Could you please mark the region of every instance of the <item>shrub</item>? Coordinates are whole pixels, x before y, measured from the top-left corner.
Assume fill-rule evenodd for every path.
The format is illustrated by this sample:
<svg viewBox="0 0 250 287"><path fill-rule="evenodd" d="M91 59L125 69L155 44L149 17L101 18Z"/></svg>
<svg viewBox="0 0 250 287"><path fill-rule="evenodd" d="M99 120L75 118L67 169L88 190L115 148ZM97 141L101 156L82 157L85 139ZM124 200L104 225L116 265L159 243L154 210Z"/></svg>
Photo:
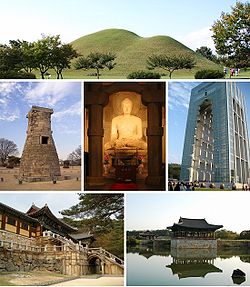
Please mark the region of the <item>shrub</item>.
<svg viewBox="0 0 250 287"><path fill-rule="evenodd" d="M220 189L224 189L224 184L220 184Z"/></svg>
<svg viewBox="0 0 250 287"><path fill-rule="evenodd" d="M205 69L197 71L195 75L195 79L219 79L224 78L224 72L219 70L212 70L208 69Z"/></svg>
<svg viewBox="0 0 250 287"><path fill-rule="evenodd" d="M160 79L161 77L162 76L158 73L150 71L144 71L140 70L142 71L135 71L131 73L126 77L129 79Z"/></svg>
<svg viewBox="0 0 250 287"><path fill-rule="evenodd" d="M35 74L31 73L29 73L22 71L7 71L9 72L4 71L0 71L0 79L36 79L36 78Z"/></svg>
<svg viewBox="0 0 250 287"><path fill-rule="evenodd" d="M206 184L205 183L201 183L200 186L202 188L206 188Z"/></svg>
<svg viewBox="0 0 250 287"><path fill-rule="evenodd" d="M127 245L130 246L136 246L138 243L138 239L137 241L134 237L130 237L130 235L127 239Z"/></svg>
<svg viewBox="0 0 250 287"><path fill-rule="evenodd" d="M215 184L211 183L210 183L209 187L211 188L215 188Z"/></svg>

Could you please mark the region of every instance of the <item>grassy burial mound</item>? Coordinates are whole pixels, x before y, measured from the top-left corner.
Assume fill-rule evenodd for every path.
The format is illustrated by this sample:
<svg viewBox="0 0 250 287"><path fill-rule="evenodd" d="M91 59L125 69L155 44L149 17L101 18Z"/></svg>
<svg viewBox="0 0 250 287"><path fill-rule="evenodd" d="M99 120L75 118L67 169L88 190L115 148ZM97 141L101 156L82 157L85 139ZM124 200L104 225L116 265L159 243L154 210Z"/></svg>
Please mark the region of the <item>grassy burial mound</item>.
<svg viewBox="0 0 250 287"><path fill-rule="evenodd" d="M190 55L196 60L196 67L190 71L191 70L182 70L174 72L173 77L182 78L192 78L196 71L202 69L221 69L221 67L208 60L199 54L196 53L184 45L172 38L167 36L157 36L145 38L141 37L130 31L119 29L109 29L101 31L80 38L72 42L73 47L83 56L87 56L90 52L100 52L105 53L110 52L116 54L117 58L115 59L116 65L114 69L110 71L105 70L101 72L101 78L126 78L129 73L138 70L146 70L146 62L149 56L156 55L165 54L169 56L175 55L186 54ZM87 77L93 71L85 71L79 70L73 72L73 66L71 70L66 73L74 73L77 78L82 77ZM159 69L155 69L156 72L167 73L167 72Z"/></svg>

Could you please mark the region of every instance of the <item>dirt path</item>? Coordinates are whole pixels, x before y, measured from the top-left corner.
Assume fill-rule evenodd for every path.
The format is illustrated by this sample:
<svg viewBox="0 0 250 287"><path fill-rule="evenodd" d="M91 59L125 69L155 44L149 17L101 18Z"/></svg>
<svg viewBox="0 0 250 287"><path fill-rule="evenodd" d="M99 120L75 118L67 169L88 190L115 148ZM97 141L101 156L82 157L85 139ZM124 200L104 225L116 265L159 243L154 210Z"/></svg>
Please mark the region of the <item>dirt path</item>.
<svg viewBox="0 0 250 287"><path fill-rule="evenodd" d="M13 285L20 286L31 286L36 285L36 286L48 284L52 284L56 282L60 282L62 280L72 279L72 277L55 273L46 271L42 272L36 271L32 271L34 272L24 272L0 273L0 286L9 286Z"/></svg>
<svg viewBox="0 0 250 287"><path fill-rule="evenodd" d="M19 184L17 179L19 171L18 168L12 169L6 169L0 168L0 179L3 178L3 181L0 180L0 191L10 191L21 190L26 191L30 190L34 191L39 190L37 191L45 190L58 191L56 190L63 191L69 191L67 190L80 191L81 189L81 171L80 167L73 167L75 168L65 169L61 168L61 172L62 176L71 176L73 179L64 180L60 180L55 184L52 182L30 182L32 183L24 182ZM75 178L78 177L78 180Z"/></svg>
<svg viewBox="0 0 250 287"><path fill-rule="evenodd" d="M96 279L80 278L56 284L50 285L53 286L123 286L124 284L124 278L122 277L112 277L104 276L106 277L101 277Z"/></svg>

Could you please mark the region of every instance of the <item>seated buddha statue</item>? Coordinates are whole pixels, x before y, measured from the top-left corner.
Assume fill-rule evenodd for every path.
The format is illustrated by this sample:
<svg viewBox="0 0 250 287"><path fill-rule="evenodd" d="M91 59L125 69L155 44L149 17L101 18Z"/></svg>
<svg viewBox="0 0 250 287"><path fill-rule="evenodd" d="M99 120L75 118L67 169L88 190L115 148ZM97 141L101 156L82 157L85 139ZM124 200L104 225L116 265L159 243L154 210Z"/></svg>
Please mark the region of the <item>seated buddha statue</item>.
<svg viewBox="0 0 250 287"><path fill-rule="evenodd" d="M120 149L125 148L131 148L146 149L148 144L142 139L143 134L142 131L142 120L138 117L130 114L132 110L133 104L129 98L125 98L121 103L123 114L119 116L117 116L112 119L111 130L111 141L105 144L105 149L112 148Z"/></svg>

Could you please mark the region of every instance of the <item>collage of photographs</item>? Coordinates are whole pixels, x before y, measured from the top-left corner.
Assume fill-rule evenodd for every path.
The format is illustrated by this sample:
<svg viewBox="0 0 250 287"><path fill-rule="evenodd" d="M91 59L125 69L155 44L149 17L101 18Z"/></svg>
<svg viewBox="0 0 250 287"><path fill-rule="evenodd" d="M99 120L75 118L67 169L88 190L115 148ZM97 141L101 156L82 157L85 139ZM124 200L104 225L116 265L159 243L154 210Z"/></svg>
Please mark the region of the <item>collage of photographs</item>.
<svg viewBox="0 0 250 287"><path fill-rule="evenodd" d="M246 0L177 1L163 0L108 0L104 3L99 0L7 1L1 1L0 25L7 28L0 35L0 286L231 286L235 285L250 286L250 29L250 2Z"/></svg>

